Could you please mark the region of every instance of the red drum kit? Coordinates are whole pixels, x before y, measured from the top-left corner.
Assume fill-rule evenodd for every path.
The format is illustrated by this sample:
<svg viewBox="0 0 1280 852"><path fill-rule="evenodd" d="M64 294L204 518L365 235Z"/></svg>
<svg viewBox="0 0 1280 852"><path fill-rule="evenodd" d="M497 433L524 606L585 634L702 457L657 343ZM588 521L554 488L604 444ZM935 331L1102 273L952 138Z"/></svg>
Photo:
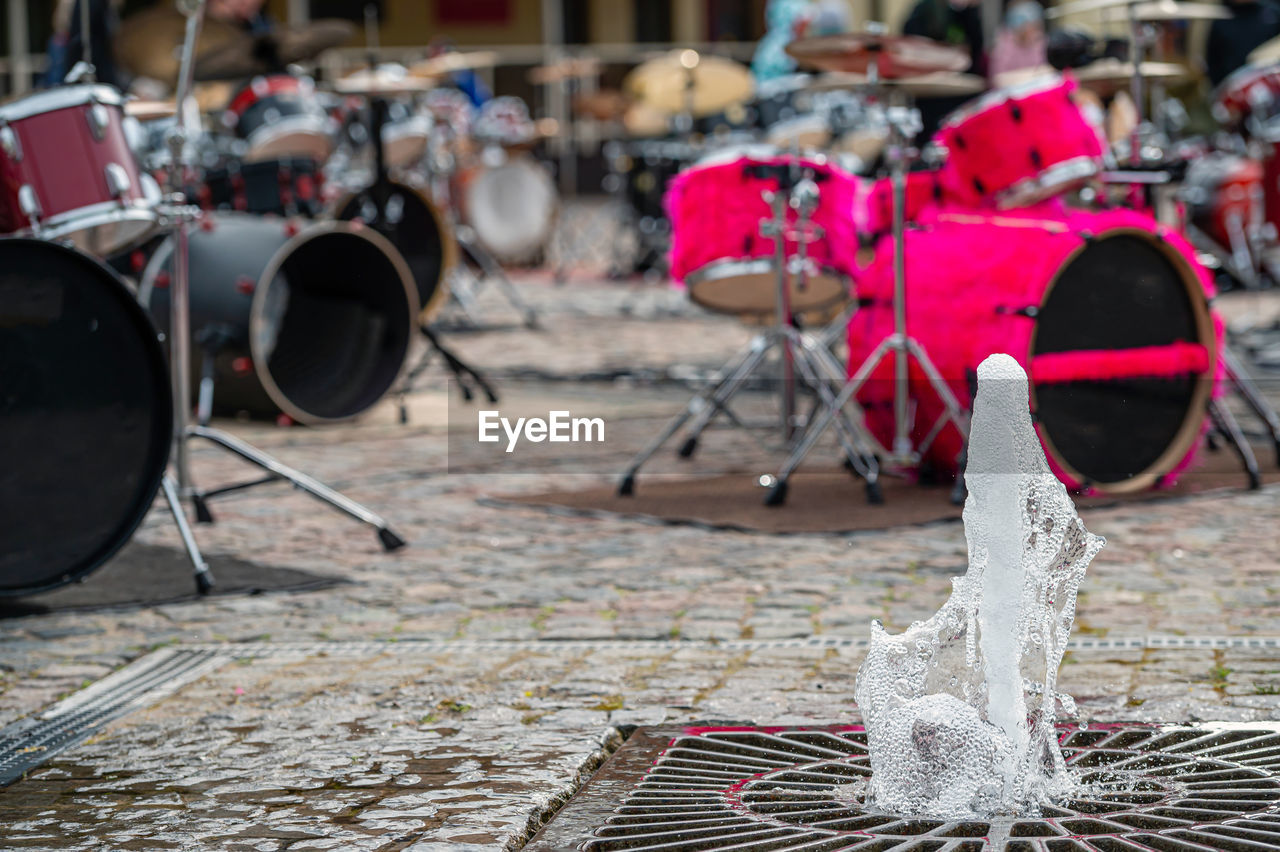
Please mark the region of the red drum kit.
<svg viewBox="0 0 1280 852"><path fill-rule="evenodd" d="M1252 487L1259 483L1256 461L1221 394L1236 390L1270 430L1280 461L1280 424L1224 340L1224 325L1211 306L1216 287L1193 240L1196 226L1229 247L1237 235L1255 241L1269 215L1264 165L1224 152L1192 165L1178 195L1188 201L1191 223L1160 221L1145 202L1116 208L1098 204L1109 183L1146 180L1133 163L1121 174L1107 137L1081 101L1071 72L1047 71L978 97L946 118L917 162L907 145L920 124L910 96L942 84L962 63L943 46L870 33L793 42L787 51L811 68L845 74L851 95L887 129L882 154L887 174L859 176L832 146L803 152L804 134L793 134L790 150L733 147L688 166L669 182L665 201L672 228L671 272L703 308L732 315L766 315L775 326L748 346L749 353L778 348L783 445L790 455L776 476L763 476L769 506L784 503L790 477L827 429L833 427L847 466L865 480L869 502L880 502L879 471L955 475L963 469L971 393L978 363L993 352L1011 353L1028 371L1035 424L1053 469L1068 486L1084 493L1122 493L1168 485L1191 464L1207 430L1216 428L1238 451ZM764 360L741 354L632 462L619 483L619 494L633 494L638 470L668 440L686 428L680 456L692 454L703 429L728 408L729 402ZM1280 74L1252 72L1235 76L1218 96L1218 115L1256 137L1280 139ZM834 303L848 306L833 326L809 332L799 327L804 311ZM796 388L807 386L816 406L810 418L796 418ZM837 363L826 345L842 335L848 341L848 365ZM1152 63L1122 64L1126 74L1167 74ZM1115 71L1080 74L1115 86ZM957 475L953 499L963 500L963 478Z"/></svg>

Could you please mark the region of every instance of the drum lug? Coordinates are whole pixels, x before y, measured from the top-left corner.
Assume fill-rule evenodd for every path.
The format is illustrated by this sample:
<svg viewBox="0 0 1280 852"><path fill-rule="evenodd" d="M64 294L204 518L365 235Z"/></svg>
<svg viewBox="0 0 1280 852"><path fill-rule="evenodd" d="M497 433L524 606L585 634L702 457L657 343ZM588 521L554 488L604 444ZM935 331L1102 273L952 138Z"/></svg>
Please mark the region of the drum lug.
<svg viewBox="0 0 1280 852"><path fill-rule="evenodd" d="M18 195L19 206L23 213L29 220L34 229L42 217L42 209L34 188L29 184L24 184L19 188Z"/></svg>
<svg viewBox="0 0 1280 852"><path fill-rule="evenodd" d="M86 118L92 134L96 141L102 141L105 137L106 129L110 121L110 113L108 107L95 101L86 113Z"/></svg>
<svg viewBox="0 0 1280 852"><path fill-rule="evenodd" d="M23 153L20 143L16 134L10 125L6 122L0 122L0 150L11 160L15 162L20 162L23 157Z"/></svg>
<svg viewBox="0 0 1280 852"><path fill-rule="evenodd" d="M117 163L108 163L104 171L108 190L112 197L119 199L125 197L130 188L129 176L124 167Z"/></svg>

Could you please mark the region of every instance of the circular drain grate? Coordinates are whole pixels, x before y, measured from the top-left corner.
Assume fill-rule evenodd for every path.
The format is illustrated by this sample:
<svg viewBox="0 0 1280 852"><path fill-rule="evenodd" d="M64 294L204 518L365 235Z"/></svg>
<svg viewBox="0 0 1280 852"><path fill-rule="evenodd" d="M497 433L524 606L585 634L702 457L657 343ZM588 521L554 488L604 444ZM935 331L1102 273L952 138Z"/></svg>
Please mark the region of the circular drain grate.
<svg viewBox="0 0 1280 852"><path fill-rule="evenodd" d="M962 822L896 817L866 809L863 796L870 769L865 733L860 727L801 730L749 729L696 729L674 739L619 807L581 848L590 852L618 850L801 850L811 852L906 850L975 852L993 844L1011 852L1071 852L1075 850L1188 852L1210 850L1239 852L1280 848L1280 725L1161 727L1130 725L1059 728L1059 743L1082 788L1079 796L1030 819Z"/></svg>

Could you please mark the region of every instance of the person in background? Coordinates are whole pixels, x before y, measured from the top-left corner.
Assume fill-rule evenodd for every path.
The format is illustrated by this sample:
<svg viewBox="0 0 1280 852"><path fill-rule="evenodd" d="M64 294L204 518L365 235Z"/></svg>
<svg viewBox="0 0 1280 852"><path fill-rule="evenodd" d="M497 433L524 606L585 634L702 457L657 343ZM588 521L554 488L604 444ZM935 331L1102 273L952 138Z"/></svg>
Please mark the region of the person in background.
<svg viewBox="0 0 1280 852"><path fill-rule="evenodd" d="M988 71L991 79L996 82L1002 74L1046 65L1047 59L1047 47L1043 19L1043 11L1037 0L1016 0L1006 10L1004 25L997 33L995 43L991 52Z"/></svg>
<svg viewBox="0 0 1280 852"><path fill-rule="evenodd" d="M473 106L478 108L488 101L494 96L487 85L473 69L461 69L450 74L449 80L450 84L468 96ZM431 41L428 50L428 58L435 58L453 52L456 48L453 42L445 37L437 37Z"/></svg>
<svg viewBox="0 0 1280 852"><path fill-rule="evenodd" d="M1232 72L1246 64L1249 53L1264 42L1280 34L1280 6L1273 0L1225 0L1224 6L1233 13L1230 18L1214 20L1211 25L1205 51L1207 72L1210 82L1215 86Z"/></svg>
<svg viewBox="0 0 1280 852"><path fill-rule="evenodd" d="M274 23L263 9L265 4L264 0L208 0L206 13L208 17L240 27L255 36L265 35L273 31Z"/></svg>
<svg viewBox="0 0 1280 852"><path fill-rule="evenodd" d="M94 67L96 81L125 90L129 81L117 64L111 42L119 28L118 3L113 0L87 0L89 4L90 48L90 59ZM81 3L86 0L74 0L66 17L67 23L65 49L55 76L52 56L48 78L59 83L76 64L84 59L81 32Z"/></svg>
<svg viewBox="0 0 1280 852"><path fill-rule="evenodd" d="M758 44L751 63L752 73L758 83L792 74L797 70L796 62L785 52L786 46L795 39L808 36L830 35L846 32L850 29L850 9L845 0L769 0L765 13L767 31Z"/></svg>

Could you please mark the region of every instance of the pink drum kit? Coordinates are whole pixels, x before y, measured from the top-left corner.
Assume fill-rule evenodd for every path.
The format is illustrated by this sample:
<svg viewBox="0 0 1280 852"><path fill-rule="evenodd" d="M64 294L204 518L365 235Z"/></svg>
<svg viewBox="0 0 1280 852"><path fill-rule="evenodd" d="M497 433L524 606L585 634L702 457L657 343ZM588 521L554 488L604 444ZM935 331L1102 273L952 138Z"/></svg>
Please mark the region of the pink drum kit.
<svg viewBox="0 0 1280 852"><path fill-rule="evenodd" d="M1038 432L1053 469L1067 485L1083 493L1123 493L1170 484L1192 461L1208 428L1217 428L1238 450L1252 486L1259 484L1256 462L1221 394L1232 387L1253 407L1280 446L1280 424L1224 341L1224 325L1212 308L1214 281L1178 223L1163 223L1145 209L1106 209L1088 201L1116 167L1106 137L1078 101L1072 74L1051 72L980 96L945 119L928 147L933 156L911 163L907 145L919 118L910 105L913 75L953 68L944 50L871 33L854 39L808 39L792 44L792 55L823 71L871 71L854 84L883 115L887 177L861 177L846 170L834 154L760 147L732 150L687 168L670 182L665 201L672 228L671 273L686 286L691 300L718 313L767 316L775 328L755 339L748 350L780 349L782 437L789 456L776 476L763 476L769 506L784 503L790 477L828 428L833 428L848 467L864 478L870 503L881 501L880 467L910 474L927 470L951 477L963 469L970 397L978 363L994 352L1010 353L1027 369ZM1262 168L1224 157L1215 169L1193 170L1188 184L1204 196L1191 215L1219 239L1241 226L1254 228L1265 204ZM688 425L680 455L692 453L702 432L763 362L740 355L634 460L620 481L619 494L633 494L638 470L663 444ZM1218 101L1223 119L1247 126L1277 75L1238 75L1253 93L1225 89ZM834 304L848 307L831 327L811 332L799 328L804 312ZM809 419L796 417L795 387L807 385L817 407ZM827 345L840 335L848 341L848 365L835 364ZM963 478L957 475L953 499L963 500Z"/></svg>

